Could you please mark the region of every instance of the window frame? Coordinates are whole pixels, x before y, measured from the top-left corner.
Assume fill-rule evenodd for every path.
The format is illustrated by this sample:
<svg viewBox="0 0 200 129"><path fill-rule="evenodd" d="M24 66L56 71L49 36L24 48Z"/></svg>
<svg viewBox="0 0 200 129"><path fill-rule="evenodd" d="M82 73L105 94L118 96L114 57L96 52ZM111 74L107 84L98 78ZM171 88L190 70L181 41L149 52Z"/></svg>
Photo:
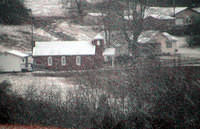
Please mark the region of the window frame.
<svg viewBox="0 0 200 129"><path fill-rule="evenodd" d="M62 66L66 66L66 56L61 56L61 64Z"/></svg>
<svg viewBox="0 0 200 129"><path fill-rule="evenodd" d="M47 60L48 64L48 66L52 66L53 64L53 60L51 56L49 56Z"/></svg>
<svg viewBox="0 0 200 129"><path fill-rule="evenodd" d="M184 19L182 18L176 18L175 23L177 25L184 25ZM177 22L177 21L181 21L182 22Z"/></svg>
<svg viewBox="0 0 200 129"><path fill-rule="evenodd" d="M76 64L77 66L81 66L81 56L76 56Z"/></svg>
<svg viewBox="0 0 200 129"><path fill-rule="evenodd" d="M101 41L99 40L97 40L97 46L100 46L101 45Z"/></svg>
<svg viewBox="0 0 200 129"><path fill-rule="evenodd" d="M172 48L173 46L171 41L167 40L166 43L166 48Z"/></svg>

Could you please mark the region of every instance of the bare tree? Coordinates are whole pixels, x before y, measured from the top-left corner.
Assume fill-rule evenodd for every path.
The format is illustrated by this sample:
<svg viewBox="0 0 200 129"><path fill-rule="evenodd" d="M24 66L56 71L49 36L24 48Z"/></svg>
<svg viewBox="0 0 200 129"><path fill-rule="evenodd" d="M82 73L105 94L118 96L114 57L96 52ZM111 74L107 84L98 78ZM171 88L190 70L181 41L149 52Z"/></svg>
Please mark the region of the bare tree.
<svg viewBox="0 0 200 129"><path fill-rule="evenodd" d="M79 15L82 15L83 13L82 0L75 0L76 6L77 6L77 10Z"/></svg>
<svg viewBox="0 0 200 129"><path fill-rule="evenodd" d="M63 0L62 3L64 8L71 10L76 10L78 14L79 16L80 14L80 16L84 14L84 11L87 6L87 1L85 0Z"/></svg>
<svg viewBox="0 0 200 129"><path fill-rule="evenodd" d="M115 31L119 31L124 35L122 35L128 43L129 49L131 54L135 54L134 53L137 47L138 49L138 45L137 41L139 36L144 29L143 27L143 23L145 14L145 11L147 7L147 0L114 0L108 0L110 1L105 1L104 7L99 8L107 15L104 20L103 22L105 27L106 32L108 33L110 33L115 30ZM109 42L110 38L109 40L109 34L108 35Z"/></svg>
<svg viewBox="0 0 200 129"><path fill-rule="evenodd" d="M128 8L128 11L127 16L123 15L122 16L124 22L123 23L122 31L123 31L125 38L128 42L129 44L129 48L131 52L134 52L138 46L138 45L137 41L140 34L143 30L143 24L145 12L146 6L146 0L133 0L135 1L129 0L125 0ZM128 20L128 24L126 24L125 19L126 21L126 16ZM129 25L128 26L128 27L125 26ZM130 37L129 35L130 33Z"/></svg>

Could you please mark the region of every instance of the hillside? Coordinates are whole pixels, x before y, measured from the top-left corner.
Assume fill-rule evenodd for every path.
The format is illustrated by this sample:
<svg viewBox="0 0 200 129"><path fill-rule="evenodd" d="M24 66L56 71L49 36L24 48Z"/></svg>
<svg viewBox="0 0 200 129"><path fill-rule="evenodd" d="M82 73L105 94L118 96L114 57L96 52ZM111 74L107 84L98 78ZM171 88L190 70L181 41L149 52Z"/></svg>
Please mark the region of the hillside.
<svg viewBox="0 0 200 129"><path fill-rule="evenodd" d="M1 29L0 30L0 45L1 51L3 51L7 49L16 49L22 51L30 51L31 49L31 34L32 36L31 27L32 27L31 22L34 22L33 23L33 40L36 41L40 41L71 40L89 40L95 36L96 32L92 30L93 29L89 26L83 26L76 24L72 23L70 19L66 18L63 14L63 11L60 3L55 1L56 0L45 0L41 1L37 0L27 0L25 1L25 5L29 10L29 7L32 11L33 17L33 21L29 20L30 22L22 25L6 25L0 24Z"/></svg>

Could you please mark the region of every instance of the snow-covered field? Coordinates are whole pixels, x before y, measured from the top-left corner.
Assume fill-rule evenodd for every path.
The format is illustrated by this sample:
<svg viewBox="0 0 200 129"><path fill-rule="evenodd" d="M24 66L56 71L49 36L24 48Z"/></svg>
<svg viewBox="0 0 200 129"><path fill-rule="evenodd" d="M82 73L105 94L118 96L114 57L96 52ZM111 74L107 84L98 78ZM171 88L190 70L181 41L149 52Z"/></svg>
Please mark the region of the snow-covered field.
<svg viewBox="0 0 200 129"><path fill-rule="evenodd" d="M25 5L26 7L31 9L34 16L64 16L64 14L62 8L61 2L58 0L25 0Z"/></svg>
<svg viewBox="0 0 200 129"><path fill-rule="evenodd" d="M7 73L5 74L0 74L0 82L6 80L10 82L12 86L11 89L13 91L19 95L24 95L28 89L32 88L32 89L36 90L36 93L40 95L43 93L47 93L51 91L55 93L61 93L61 98L64 100L66 96L65 96L68 91L73 91L76 87L69 78L59 77L40 77L34 76L30 73Z"/></svg>
<svg viewBox="0 0 200 129"><path fill-rule="evenodd" d="M57 101L61 100L62 102L69 101L69 102L73 100L73 99L77 97L79 98L83 98L87 101L92 104L97 108L98 107L99 99L100 99L102 95L107 96L107 100L109 104L115 107L119 106L120 107L124 104L125 107L128 108L128 98L126 95L123 101L120 97L115 97L105 89L97 88L92 88L79 84L78 86L78 82L74 81L74 77L54 77L46 76L48 77L42 76L35 76L31 73L6 73L4 74L0 74L0 83L4 81L5 80L9 82L12 85L10 89L16 94L20 96L25 97L29 94L38 95L41 99L45 100L46 99L50 99L48 98L51 94ZM55 98L58 97L57 99Z"/></svg>
<svg viewBox="0 0 200 129"><path fill-rule="evenodd" d="M93 31L91 26L84 26L78 25L71 23L70 24L67 22L63 22L60 24L58 24L56 30L61 31L64 33L65 33L77 39L78 40L90 40L95 37L97 33ZM69 29L66 28L71 28Z"/></svg>

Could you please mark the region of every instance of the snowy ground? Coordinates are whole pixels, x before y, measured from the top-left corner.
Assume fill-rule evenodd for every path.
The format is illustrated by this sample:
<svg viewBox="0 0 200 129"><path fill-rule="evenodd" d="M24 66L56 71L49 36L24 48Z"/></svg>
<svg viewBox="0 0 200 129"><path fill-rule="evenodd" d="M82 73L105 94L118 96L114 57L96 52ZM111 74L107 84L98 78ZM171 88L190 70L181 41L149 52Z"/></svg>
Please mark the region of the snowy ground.
<svg viewBox="0 0 200 129"><path fill-rule="evenodd" d="M38 41L54 41L73 40L71 39L78 40L90 40L97 34L92 29L92 27L88 26L83 26L75 24L70 22L70 20L64 17L62 8L59 0L25 0L25 4L28 8L32 9L32 11L34 18L33 36L33 40ZM54 92L58 92L62 91L61 97L64 99L67 91L72 91L77 88L72 82L69 78L61 77L40 77L34 76L30 73L25 73L15 74L10 73L6 74L0 74L0 82L7 80L11 82L12 86L12 90L19 94L23 95L27 89L31 86L37 89L37 92L53 90ZM0 25L1 29L0 30L0 52L12 49L21 51L26 52L31 50L31 23L26 25L11 25L13 26L5 25Z"/></svg>
<svg viewBox="0 0 200 129"><path fill-rule="evenodd" d="M64 33L65 33L77 39L78 40L90 40L95 37L97 33L93 31L91 26L85 26L77 25L72 23L68 24L70 23L63 21L65 22L63 22L57 26L56 30L61 31ZM70 28L71 29L66 29L66 28Z"/></svg>
<svg viewBox="0 0 200 129"><path fill-rule="evenodd" d="M32 74L30 73L9 73L5 74L0 74L0 82L4 81L5 80L9 81L12 85L11 89L15 92L20 95L24 95L29 87L30 88L36 89L37 94L46 93L51 91L55 93L61 93L61 97L63 101L66 97L66 93L69 91L73 91L75 87L77 86L73 85L72 81L70 81L70 78L58 77L42 77L32 76Z"/></svg>
<svg viewBox="0 0 200 129"><path fill-rule="evenodd" d="M178 48L178 53L185 57L196 58L198 58L199 60L200 56L200 48L180 48L179 50Z"/></svg>
<svg viewBox="0 0 200 129"><path fill-rule="evenodd" d="M4 81L5 80L11 83L11 91L12 91L18 95L23 96L25 97L27 93L28 94L39 95L40 99L44 100L49 98L49 95L53 95L50 93L53 93L54 97L60 97L57 99L60 99L62 103L63 102L68 101L70 102L75 96L80 97L82 97L88 100L95 105L96 109L98 106L99 100L102 95L106 95L108 98L108 103L116 108L118 106L122 111L122 107L123 103L125 107L128 108L128 97L125 97L123 102L121 98L117 97L117 98L110 94L107 90L99 88L91 88L83 86L80 87L79 85L75 84L74 79L74 77L63 77L55 77L33 76L32 73L6 73L4 74L0 74L0 83Z"/></svg>
<svg viewBox="0 0 200 129"><path fill-rule="evenodd" d="M34 16L64 16L61 3L59 0L25 0L25 6L28 8L32 9L32 12Z"/></svg>

